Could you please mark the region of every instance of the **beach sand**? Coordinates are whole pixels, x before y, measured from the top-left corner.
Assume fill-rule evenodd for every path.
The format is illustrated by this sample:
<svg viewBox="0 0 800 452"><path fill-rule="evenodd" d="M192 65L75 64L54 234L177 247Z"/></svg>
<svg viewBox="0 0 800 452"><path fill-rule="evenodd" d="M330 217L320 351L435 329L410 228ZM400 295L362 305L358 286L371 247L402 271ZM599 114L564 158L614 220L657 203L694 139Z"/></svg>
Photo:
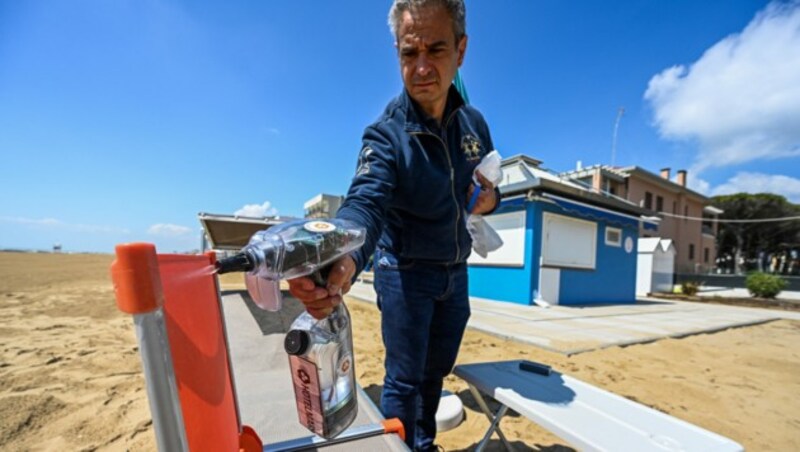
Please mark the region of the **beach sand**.
<svg viewBox="0 0 800 452"><path fill-rule="evenodd" d="M110 255L71 255L0 253L0 450L155 450L155 443L131 318L117 311L109 276ZM468 330L462 345L459 363L523 358L546 363L560 371L736 440L748 450L800 450L800 335L800 322L778 321L756 326L620 348L612 348L568 357ZM374 305L352 300L348 303L353 317L357 375L360 383L375 401L379 397L383 376L379 313ZM445 381L445 388L461 396L466 408L466 420L456 429L439 435L438 441L448 451L474 448L488 425L462 381L452 376ZM506 416L500 427L518 450L569 450L567 444L517 414ZM494 439L488 450L502 450L502 444Z"/></svg>

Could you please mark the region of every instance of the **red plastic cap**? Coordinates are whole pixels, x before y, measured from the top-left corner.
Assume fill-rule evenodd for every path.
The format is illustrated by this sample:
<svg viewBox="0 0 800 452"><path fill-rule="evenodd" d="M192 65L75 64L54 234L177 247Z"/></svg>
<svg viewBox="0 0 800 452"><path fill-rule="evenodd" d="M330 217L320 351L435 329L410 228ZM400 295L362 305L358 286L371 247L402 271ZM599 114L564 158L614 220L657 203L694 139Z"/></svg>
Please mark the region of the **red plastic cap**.
<svg viewBox="0 0 800 452"><path fill-rule="evenodd" d="M116 246L116 259L111 266L111 274L118 308L122 311L131 314L141 314L154 311L163 305L164 295L158 267L155 245L147 243L131 243Z"/></svg>
<svg viewBox="0 0 800 452"><path fill-rule="evenodd" d="M252 427L244 425L239 436L239 452L263 452L263 445L261 440Z"/></svg>
<svg viewBox="0 0 800 452"><path fill-rule="evenodd" d="M401 440L405 441L405 430L403 425L399 418L390 418L392 419L387 419L381 422L384 428L384 434L395 433L400 436Z"/></svg>

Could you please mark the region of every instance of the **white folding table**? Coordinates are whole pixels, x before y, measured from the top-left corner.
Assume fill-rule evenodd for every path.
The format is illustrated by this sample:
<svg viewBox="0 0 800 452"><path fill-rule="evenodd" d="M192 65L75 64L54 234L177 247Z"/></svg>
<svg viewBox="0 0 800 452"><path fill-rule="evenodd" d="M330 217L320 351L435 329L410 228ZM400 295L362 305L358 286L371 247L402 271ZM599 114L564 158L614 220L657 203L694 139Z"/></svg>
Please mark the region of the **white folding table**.
<svg viewBox="0 0 800 452"><path fill-rule="evenodd" d="M555 371L551 371L549 367L527 361L509 361L459 365L454 370L454 374L467 382L474 397L491 424L476 450L481 451L487 444L492 434L496 432L509 451L513 449L499 427L501 418L511 409L557 435L579 449L589 451L743 451L742 446L729 439L674 417ZM493 413L484 400L483 393L500 403L499 409Z"/></svg>

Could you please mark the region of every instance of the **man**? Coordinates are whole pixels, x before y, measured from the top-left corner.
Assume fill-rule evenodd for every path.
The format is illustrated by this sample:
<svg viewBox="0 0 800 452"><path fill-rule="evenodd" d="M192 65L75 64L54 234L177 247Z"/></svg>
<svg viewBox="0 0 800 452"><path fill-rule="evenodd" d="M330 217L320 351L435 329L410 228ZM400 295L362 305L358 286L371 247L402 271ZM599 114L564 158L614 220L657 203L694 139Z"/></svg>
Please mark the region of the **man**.
<svg viewBox="0 0 800 452"><path fill-rule="evenodd" d="M493 147L488 128L479 111L467 105L451 83L465 55L467 41L463 0L395 0L389 14L389 25L395 37L404 89L403 93L389 103L382 116L365 130L356 174L337 217L353 221L367 228L367 241L360 250L334 263L326 288L315 287L309 278L289 280L291 293L317 318L325 317L349 289L354 276L363 269L373 252L377 302L382 314L382 335L386 349L385 372L381 409L386 417L399 417L405 426L407 443L416 450L435 449L436 424L435 419L444 377L452 370L470 312L469 306L466 262L472 243L464 222L468 213L483 214L492 212L499 202L499 192L480 176L482 190L471 213L465 209L476 187L471 183L475 167Z"/></svg>

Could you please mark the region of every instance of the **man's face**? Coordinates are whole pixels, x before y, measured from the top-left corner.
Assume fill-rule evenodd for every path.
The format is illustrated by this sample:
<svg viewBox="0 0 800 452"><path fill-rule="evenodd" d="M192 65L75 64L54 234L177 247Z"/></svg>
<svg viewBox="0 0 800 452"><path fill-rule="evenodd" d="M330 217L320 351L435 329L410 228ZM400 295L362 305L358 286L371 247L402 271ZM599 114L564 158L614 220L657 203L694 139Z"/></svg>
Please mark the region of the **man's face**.
<svg viewBox="0 0 800 452"><path fill-rule="evenodd" d="M462 63L467 41L466 35L456 42L452 26L452 21L446 10L440 7L425 7L412 12L404 11L398 31L397 44L402 77L405 87L415 101L431 116L440 119L446 103L448 90L458 68Z"/></svg>

